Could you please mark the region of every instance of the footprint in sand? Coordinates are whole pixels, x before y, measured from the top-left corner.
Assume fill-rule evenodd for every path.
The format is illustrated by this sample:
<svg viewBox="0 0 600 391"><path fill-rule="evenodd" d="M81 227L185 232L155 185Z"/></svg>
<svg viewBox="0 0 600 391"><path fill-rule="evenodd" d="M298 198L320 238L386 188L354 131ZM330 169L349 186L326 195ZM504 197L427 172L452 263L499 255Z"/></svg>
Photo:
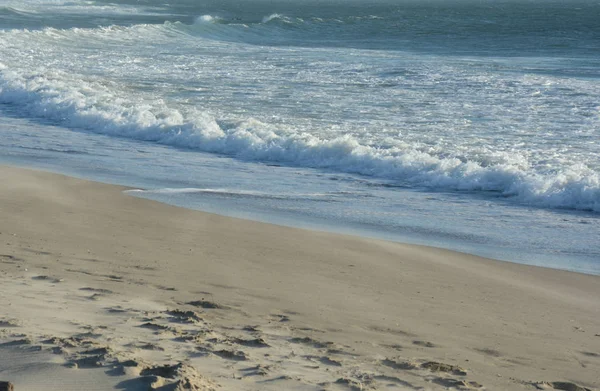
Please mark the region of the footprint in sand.
<svg viewBox="0 0 600 391"><path fill-rule="evenodd" d="M439 377L432 380L434 384L435 383L448 388L464 389L468 390L473 389L480 389L484 387L476 382L472 381L458 380L460 379L444 378Z"/></svg>
<svg viewBox="0 0 600 391"><path fill-rule="evenodd" d="M290 320L289 316L281 314L274 314L270 315L270 317L279 322L289 322Z"/></svg>
<svg viewBox="0 0 600 391"><path fill-rule="evenodd" d="M113 291L106 289L96 288L88 287L84 287L79 289L82 291L93 292L99 294L110 294L114 293Z"/></svg>
<svg viewBox="0 0 600 391"><path fill-rule="evenodd" d="M431 342L428 341L414 340L412 343L415 345L429 348L433 348L437 347L436 345Z"/></svg>
<svg viewBox="0 0 600 391"><path fill-rule="evenodd" d="M235 343L243 346L257 348L264 348L269 347L271 346L267 344L263 338L247 339L249 340L238 338L234 338L233 341Z"/></svg>
<svg viewBox="0 0 600 391"><path fill-rule="evenodd" d="M23 326L23 322L17 319L4 319L0 320L0 328L8 328L19 327Z"/></svg>
<svg viewBox="0 0 600 391"><path fill-rule="evenodd" d="M247 359L247 355L242 351L236 351L223 349L223 350L212 351L212 353L224 359L232 360L237 361L246 361Z"/></svg>
<svg viewBox="0 0 600 391"><path fill-rule="evenodd" d="M421 368L427 369L433 372L446 372L461 376L466 376L467 372L463 369L457 366L438 362L431 361L421 364Z"/></svg>
<svg viewBox="0 0 600 391"><path fill-rule="evenodd" d="M322 342L309 337L297 337L289 339L289 342L297 344L302 344L315 348L320 349L329 348L333 347L334 343L332 342Z"/></svg>
<svg viewBox="0 0 600 391"><path fill-rule="evenodd" d="M344 378L338 378L334 383L335 385L342 386L352 391L362 391L370 389L374 389L370 387L368 389L366 385L366 384L363 383L353 379L342 377ZM325 383L324 382L323 386L327 386L329 384Z"/></svg>
<svg viewBox="0 0 600 391"><path fill-rule="evenodd" d="M225 309L226 307L216 303L206 300L203 297L201 300L191 301L186 304L191 305L196 307L200 307L206 309Z"/></svg>
<svg viewBox="0 0 600 391"><path fill-rule="evenodd" d="M193 324L202 322L203 320L200 315L200 314L194 311L187 311L177 309L173 310L169 310L164 312L172 318L168 320L181 323L191 323Z"/></svg>
<svg viewBox="0 0 600 391"><path fill-rule="evenodd" d="M40 276L35 276L31 278L34 280L41 281L45 281L53 283L59 283L64 281L64 279L49 277L51 276L42 275L38 275Z"/></svg>
<svg viewBox="0 0 600 391"><path fill-rule="evenodd" d="M501 357L501 353L495 349L487 348L476 349L478 348L474 349L474 350L488 356L495 357Z"/></svg>
<svg viewBox="0 0 600 391"><path fill-rule="evenodd" d="M26 260L12 255L4 254L0 254L0 258L3 258L2 262L5 263L15 264L17 262L23 262Z"/></svg>
<svg viewBox="0 0 600 391"><path fill-rule="evenodd" d="M271 366L258 364L258 365L251 367L240 369L240 372L242 372L244 377L259 376L264 376L268 375L271 369Z"/></svg>
<svg viewBox="0 0 600 391"><path fill-rule="evenodd" d="M332 359L326 356L318 356L306 355L308 356L303 356L308 360L313 361L317 361L324 365L340 367L342 366L342 363L338 361Z"/></svg>
<svg viewBox="0 0 600 391"><path fill-rule="evenodd" d="M165 349L156 344L152 343L141 343L143 344L135 345L136 348L142 349L140 350L157 351L164 351Z"/></svg>
<svg viewBox="0 0 600 391"><path fill-rule="evenodd" d="M395 369L402 370L413 370L418 368L419 366L418 364L410 362L402 362L391 359L385 358L387 359L381 360L381 364L388 367Z"/></svg>
<svg viewBox="0 0 600 391"><path fill-rule="evenodd" d="M11 341L0 344L0 347L13 347L33 344L33 341L29 338L25 338L12 341Z"/></svg>
<svg viewBox="0 0 600 391"><path fill-rule="evenodd" d="M131 312L119 306L115 306L117 307L109 307L105 308L106 312L113 314L120 314L128 312Z"/></svg>
<svg viewBox="0 0 600 391"><path fill-rule="evenodd" d="M555 389L553 390L572 391L592 391L591 389L580 386L574 383L568 382L540 382L531 384L540 390L550 390Z"/></svg>
<svg viewBox="0 0 600 391"><path fill-rule="evenodd" d="M373 379L378 381L384 383L390 384L392 386L399 385L403 387L414 389L415 388L412 384L397 377L393 376L379 375L374 375Z"/></svg>

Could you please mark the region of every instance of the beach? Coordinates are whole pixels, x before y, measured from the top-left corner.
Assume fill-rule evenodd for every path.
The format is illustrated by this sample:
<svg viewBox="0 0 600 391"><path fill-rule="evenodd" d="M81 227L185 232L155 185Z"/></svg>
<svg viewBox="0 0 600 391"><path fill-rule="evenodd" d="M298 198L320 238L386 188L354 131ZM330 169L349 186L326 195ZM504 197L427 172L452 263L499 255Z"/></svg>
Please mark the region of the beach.
<svg viewBox="0 0 600 391"><path fill-rule="evenodd" d="M598 389L600 382L600 277L491 260L440 249L279 226L184 209L127 195L124 188L40 171L4 166L0 167L0 381L13 381L16 390L190 389L195 390L285 390L478 389L501 390L556 389L571 390Z"/></svg>
<svg viewBox="0 0 600 391"><path fill-rule="evenodd" d="M600 2L589 0L454 0L442 1L388 0L176 0L2 0L0 6L0 391L11 381L17 391L280 390L600 390L600 135Z"/></svg>

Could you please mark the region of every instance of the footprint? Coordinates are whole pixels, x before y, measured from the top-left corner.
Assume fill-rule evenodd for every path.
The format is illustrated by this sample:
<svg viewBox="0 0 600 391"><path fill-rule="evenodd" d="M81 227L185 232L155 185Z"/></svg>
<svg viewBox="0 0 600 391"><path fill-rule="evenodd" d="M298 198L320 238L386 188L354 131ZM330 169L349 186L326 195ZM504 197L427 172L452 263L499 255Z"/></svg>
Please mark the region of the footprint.
<svg viewBox="0 0 600 391"><path fill-rule="evenodd" d="M211 352L218 356L225 359L237 361L243 361L247 360L247 355L242 351L235 351L223 349L224 350L222 350L215 351Z"/></svg>
<svg viewBox="0 0 600 391"><path fill-rule="evenodd" d="M103 365L102 363L105 358L105 355L97 355L95 356L85 357L78 359L72 360L65 365L72 368L89 368L100 367Z"/></svg>
<svg viewBox="0 0 600 391"><path fill-rule="evenodd" d="M344 386L350 390L353 391L363 391L366 389L363 383L360 382L353 379L347 378L338 378L335 382L335 384Z"/></svg>
<svg viewBox="0 0 600 391"><path fill-rule="evenodd" d="M1 347L11 347L18 346L29 345L33 344L33 341L31 339L27 338L22 338L24 339L20 339L12 341L7 342L0 344Z"/></svg>
<svg viewBox="0 0 600 391"><path fill-rule="evenodd" d="M204 300L204 297L203 299L189 302L187 304L197 307L200 307L206 309L224 309L225 307L216 303L210 301Z"/></svg>
<svg viewBox="0 0 600 391"><path fill-rule="evenodd" d="M26 260L12 255L4 254L0 254L0 258L4 258L10 260L10 261L14 261L16 262L9 262L11 263L19 262L23 262ZM5 261L2 262L6 263L10 263L6 261Z"/></svg>
<svg viewBox="0 0 600 391"><path fill-rule="evenodd" d="M313 347L319 349L332 347L335 344L332 342L321 342L316 340L309 337L297 337L289 340L289 342L298 344L302 344Z"/></svg>
<svg viewBox="0 0 600 391"><path fill-rule="evenodd" d="M372 378L381 382L393 383L398 384L402 386L408 388L413 389L415 388L412 384L408 382L393 376L380 375L376 375Z"/></svg>
<svg viewBox="0 0 600 391"><path fill-rule="evenodd" d="M396 335L398 335L406 337L414 337L417 335L412 334L412 333L401 330L389 328L385 328L380 326L372 326L368 328L373 331L384 333L388 333Z"/></svg>
<svg viewBox="0 0 600 391"><path fill-rule="evenodd" d="M390 359L387 358L383 360L382 359L381 364L382 364L389 367L395 369L406 370L410 370L417 369L419 365L411 362L400 362Z"/></svg>
<svg viewBox="0 0 600 391"><path fill-rule="evenodd" d="M44 275L38 275L40 276L36 276L32 277L33 280L46 281L53 283L59 283L64 281L64 279L59 279Z"/></svg>
<svg viewBox="0 0 600 391"><path fill-rule="evenodd" d="M170 365L156 366L143 369L140 373L140 375L145 376L160 376L160 377L173 379L177 377L184 365L185 364L179 363L174 365Z"/></svg>
<svg viewBox="0 0 600 391"><path fill-rule="evenodd" d="M1 328L16 327L21 327L23 324L23 322L17 319L3 319L5 320L0 320L0 326Z"/></svg>
<svg viewBox="0 0 600 391"><path fill-rule="evenodd" d="M249 339L249 340L238 338L236 338L232 341L238 344L243 346L259 348L270 347L262 338Z"/></svg>
<svg viewBox="0 0 600 391"><path fill-rule="evenodd" d="M170 291L177 291L177 289L173 287L169 287L162 285L155 285L156 288L161 290Z"/></svg>
<svg viewBox="0 0 600 391"><path fill-rule="evenodd" d="M551 389L567 391L591 391L590 389L580 386L574 383L568 382L540 382L538 383L532 383L535 387L541 390Z"/></svg>
<svg viewBox="0 0 600 391"><path fill-rule="evenodd" d="M112 294L113 292L113 291L106 289L96 288L88 287L84 287L79 289L83 291L94 292L100 294Z"/></svg>
<svg viewBox="0 0 600 391"><path fill-rule="evenodd" d="M326 356L314 356L308 355L304 357L311 361L317 361L325 365L332 366L341 367L342 363L338 361L332 359Z"/></svg>
<svg viewBox="0 0 600 391"><path fill-rule="evenodd" d="M124 313L128 312L128 310L121 308L123 307L117 306L115 307L109 307L105 308L108 313L118 314L120 313Z"/></svg>
<svg viewBox="0 0 600 391"><path fill-rule="evenodd" d="M155 351L164 351L165 349L156 344L152 343L145 343L134 346L142 350Z"/></svg>
<svg viewBox="0 0 600 391"><path fill-rule="evenodd" d="M327 349L327 353L330 354L340 355L347 356L351 357L356 358L360 355L359 354L348 352L341 349L333 348L329 349Z"/></svg>
<svg viewBox="0 0 600 391"><path fill-rule="evenodd" d="M113 352L112 351L110 348L106 347L99 347L101 348L96 348L81 352L82 355L107 355Z"/></svg>
<svg viewBox="0 0 600 391"><path fill-rule="evenodd" d="M421 368L427 369L433 372L446 372L462 376L466 376L467 372L463 369L457 366L452 365L438 362L430 361L432 362L426 362L421 364Z"/></svg>
<svg viewBox="0 0 600 391"><path fill-rule="evenodd" d="M449 378L438 378L433 379L434 383L450 388L467 389L480 389L484 387L478 382L461 380Z"/></svg>
<svg viewBox="0 0 600 391"><path fill-rule="evenodd" d="M277 321L282 322L289 322L290 320L289 316L281 314L273 314L269 316L273 318Z"/></svg>
<svg viewBox="0 0 600 391"><path fill-rule="evenodd" d="M193 311L186 311L175 309L176 310L171 310L164 312L172 317L170 320L182 323L199 323L203 320L197 312Z"/></svg>
<svg viewBox="0 0 600 391"><path fill-rule="evenodd" d="M139 327L144 328L145 328L157 331L162 331L167 330L170 328L168 326L156 324L157 323L147 322L139 326Z"/></svg>
<svg viewBox="0 0 600 391"><path fill-rule="evenodd" d="M240 371L243 372L245 377L256 376L265 376L269 374L271 367L267 365L263 365L259 364L258 365L251 367L241 369Z"/></svg>
<svg viewBox="0 0 600 391"><path fill-rule="evenodd" d="M415 345L421 346L423 347L432 348L437 347L436 345L431 342L427 341L415 340L412 343Z"/></svg>
<svg viewBox="0 0 600 391"><path fill-rule="evenodd" d="M474 349L474 350L489 356L494 357L501 357L501 353L498 351L494 349L487 348L477 349L478 348Z"/></svg>
<svg viewBox="0 0 600 391"><path fill-rule="evenodd" d="M385 347L393 349L399 351L401 351L405 348L401 345L397 344L391 344L389 345L382 345Z"/></svg>

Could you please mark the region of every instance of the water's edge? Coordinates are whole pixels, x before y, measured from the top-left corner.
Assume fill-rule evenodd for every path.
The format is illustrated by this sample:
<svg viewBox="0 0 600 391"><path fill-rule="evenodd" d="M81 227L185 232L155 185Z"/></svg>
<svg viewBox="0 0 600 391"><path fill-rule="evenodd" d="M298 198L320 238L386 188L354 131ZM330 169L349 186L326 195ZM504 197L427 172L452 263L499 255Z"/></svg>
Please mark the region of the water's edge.
<svg viewBox="0 0 600 391"><path fill-rule="evenodd" d="M403 238L409 240L401 240L388 233L380 231L344 227L332 224L305 221L301 219L292 219L274 215L261 215L254 213L233 213L224 209L203 209L192 207L181 202L171 202L166 198L149 195L137 190L145 190L124 181L111 181L106 178L100 179L92 175L83 175L73 170L59 170L11 161L5 161L0 155L0 166L19 168L67 176L87 181L122 187L123 194L133 197L145 199L176 207L222 216L305 230L354 236L364 238L435 249L440 249L468 255L476 256L491 260L510 263L589 275L600 276L599 272L572 269L564 267L525 263L502 257L495 257L484 249L461 249L456 246L439 246L440 241L433 237L428 240L410 240L410 238Z"/></svg>

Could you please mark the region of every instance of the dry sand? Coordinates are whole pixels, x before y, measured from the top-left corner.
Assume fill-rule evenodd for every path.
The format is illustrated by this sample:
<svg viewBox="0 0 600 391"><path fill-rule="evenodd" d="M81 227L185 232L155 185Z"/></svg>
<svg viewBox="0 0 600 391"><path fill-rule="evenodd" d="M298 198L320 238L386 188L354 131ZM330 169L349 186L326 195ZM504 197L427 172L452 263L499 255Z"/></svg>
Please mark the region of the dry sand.
<svg viewBox="0 0 600 391"><path fill-rule="evenodd" d="M125 188L24 169L0 167L0 379L14 382L16 391L53 390L355 390L470 389L509 390L546 389L579 390L600 388L600 277L494 261L450 251L277 226L182 209L126 195Z"/></svg>

